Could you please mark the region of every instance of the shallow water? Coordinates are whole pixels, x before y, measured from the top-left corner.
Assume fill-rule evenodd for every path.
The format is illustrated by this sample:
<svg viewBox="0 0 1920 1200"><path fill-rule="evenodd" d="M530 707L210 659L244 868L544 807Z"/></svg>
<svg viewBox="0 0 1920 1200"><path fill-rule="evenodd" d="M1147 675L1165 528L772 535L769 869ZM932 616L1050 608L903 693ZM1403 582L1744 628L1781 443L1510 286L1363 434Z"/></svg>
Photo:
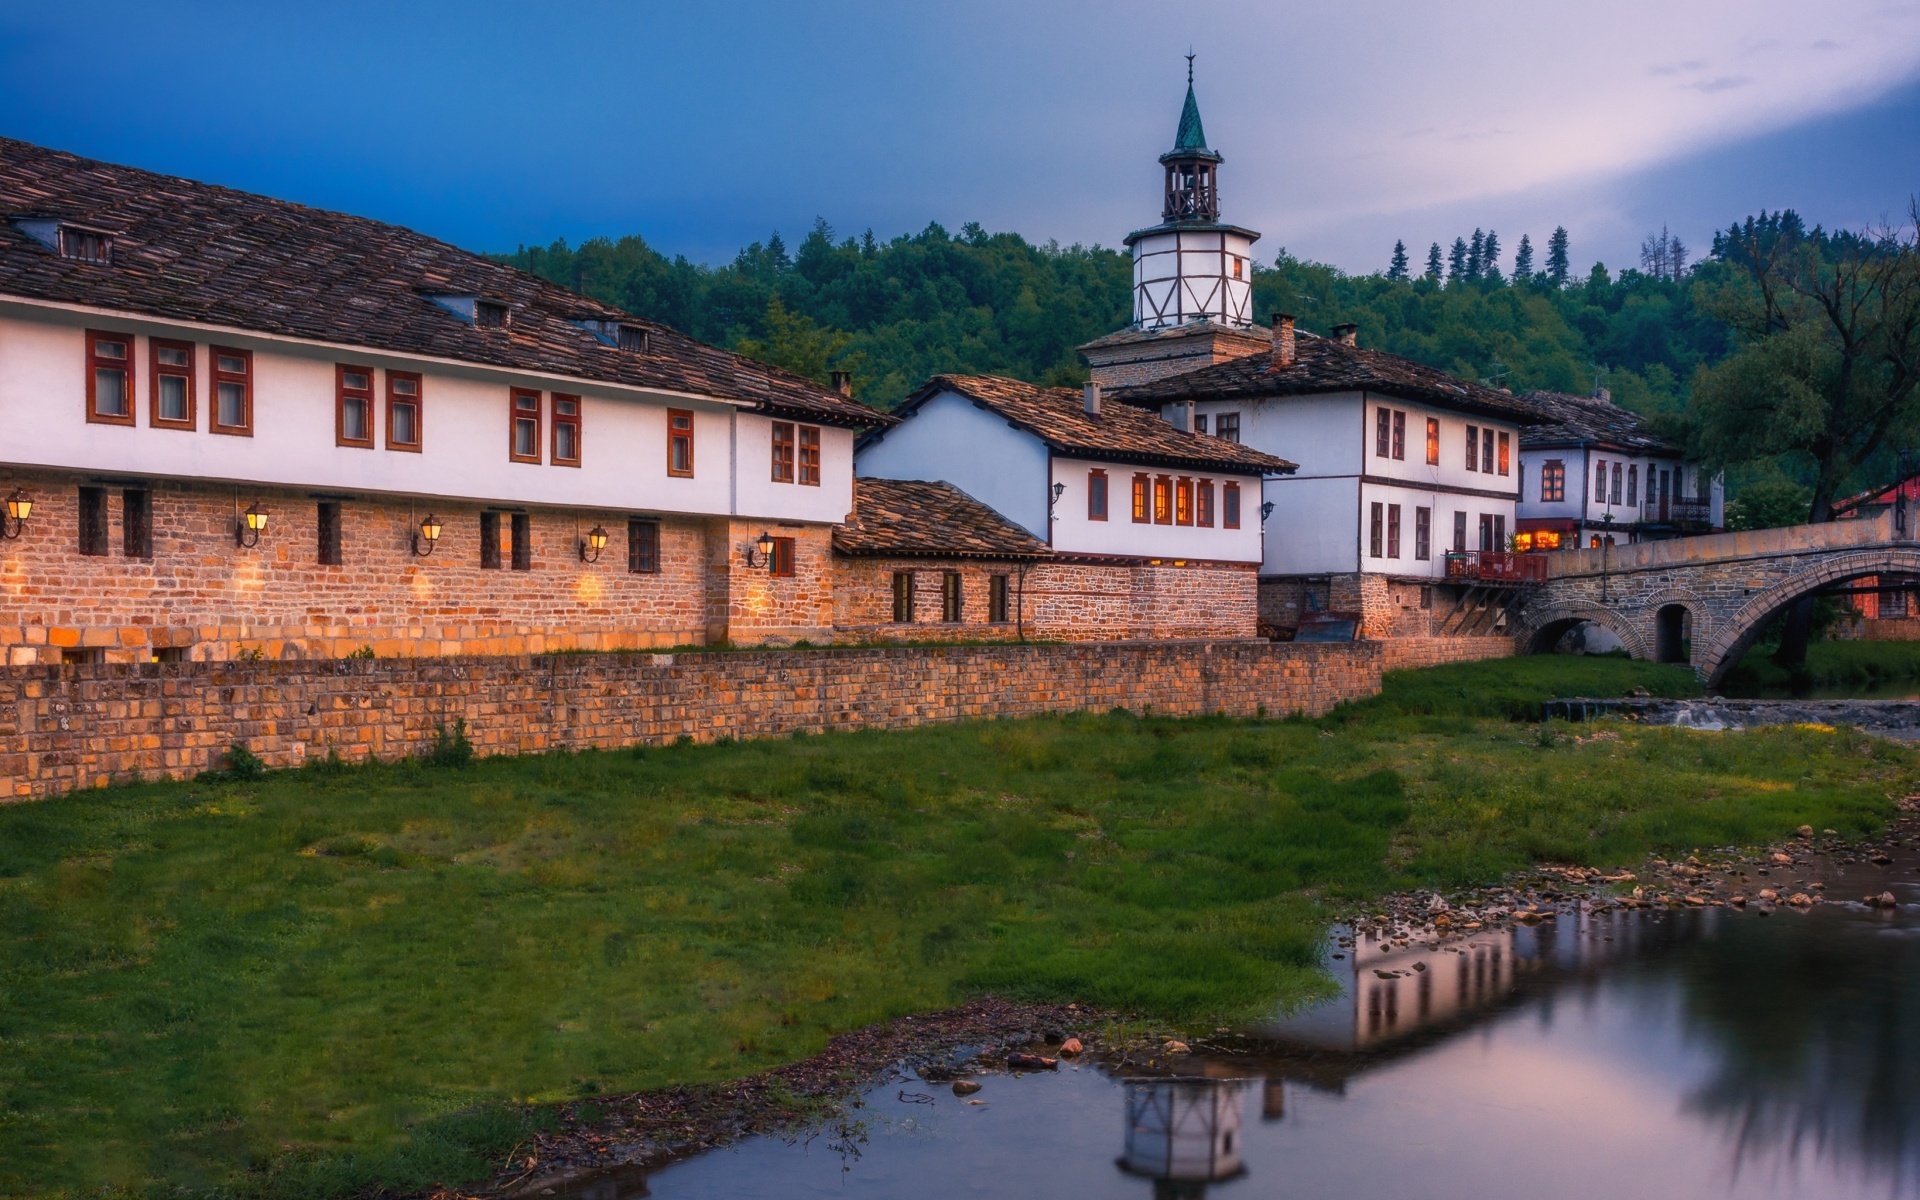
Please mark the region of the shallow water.
<svg viewBox="0 0 1920 1200"><path fill-rule="evenodd" d="M1420 1197L1441 1200L1656 1197L1829 1198L1920 1196L1920 876L1910 871L1827 873L1834 897L1894 890L1902 906L1891 915L1840 903L1764 916L1727 909L1580 917L1483 935L1451 949L1361 947L1356 956L1327 960L1344 985L1341 997L1265 1029L1258 1053L1185 1059L1178 1076L1065 1063L1059 1074L987 1075L973 1105L942 1084L900 1079L870 1091L845 1125L796 1144L766 1137L651 1172L608 1176L561 1192L578 1200L622 1200L626 1197L1201 1197Z"/></svg>

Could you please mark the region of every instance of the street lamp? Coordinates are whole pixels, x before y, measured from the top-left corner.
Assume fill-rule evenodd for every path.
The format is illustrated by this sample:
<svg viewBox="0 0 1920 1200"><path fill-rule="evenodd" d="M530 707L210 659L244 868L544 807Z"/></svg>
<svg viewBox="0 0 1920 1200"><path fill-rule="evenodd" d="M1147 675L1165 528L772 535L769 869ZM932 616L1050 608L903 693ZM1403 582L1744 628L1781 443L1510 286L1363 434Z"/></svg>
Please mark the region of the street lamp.
<svg viewBox="0 0 1920 1200"><path fill-rule="evenodd" d="M30 515L33 503L29 496L20 488L15 488L7 498L5 504L5 520L0 522L0 538L9 539L18 538L23 531L24 524Z"/></svg>
<svg viewBox="0 0 1920 1200"><path fill-rule="evenodd" d="M442 521L435 515L431 513L421 520L418 532L413 536L412 553L423 558L431 555L443 531Z"/></svg>
<svg viewBox="0 0 1920 1200"><path fill-rule="evenodd" d="M766 567L771 569L774 540L769 532L763 532L755 543L749 547L747 554L747 565L751 568ZM756 550L758 555L758 561L756 561Z"/></svg>
<svg viewBox="0 0 1920 1200"><path fill-rule="evenodd" d="M1051 496L1049 502L1049 508L1050 520L1057 520L1058 516L1054 514L1054 510L1066 489L1066 485L1061 482L1055 482L1051 488Z"/></svg>
<svg viewBox="0 0 1920 1200"><path fill-rule="evenodd" d="M608 542L608 534L603 527L596 525L588 533L578 549L582 562L595 563Z"/></svg>
<svg viewBox="0 0 1920 1200"><path fill-rule="evenodd" d="M1261 522L1264 524L1276 507L1275 502L1271 501L1266 501L1261 504L1260 512Z"/></svg>
<svg viewBox="0 0 1920 1200"><path fill-rule="evenodd" d="M260 536L266 527L269 516L256 501L247 508L236 525L236 544L242 548L252 548L257 546Z"/></svg>

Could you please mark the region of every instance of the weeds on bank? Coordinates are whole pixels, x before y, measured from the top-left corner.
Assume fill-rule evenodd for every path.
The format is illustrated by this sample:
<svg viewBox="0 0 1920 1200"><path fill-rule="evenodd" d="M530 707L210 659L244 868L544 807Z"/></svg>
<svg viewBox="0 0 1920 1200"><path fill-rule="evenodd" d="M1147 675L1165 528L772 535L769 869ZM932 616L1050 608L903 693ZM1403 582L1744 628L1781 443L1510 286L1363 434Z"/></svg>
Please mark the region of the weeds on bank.
<svg viewBox="0 0 1920 1200"><path fill-rule="evenodd" d="M323 761L299 770L92 792L0 811L0 1195L158 1186L314 1197L417 1188L486 1173L539 1116L522 1104L738 1075L817 1051L831 1033L989 989L1212 1023L1315 992L1323 900L1366 897L1397 886L1473 882L1539 858L1612 864L1655 849L1761 840L1806 822L1851 833L1871 828L1916 775L1909 751L1856 736L1792 728L1729 736L1621 726L1618 739L1542 738L1535 725L1486 719L1567 691L1604 695L1683 687L1647 664L1575 659L1571 686L1522 660L1392 675L1382 696L1318 721L1165 720L1121 712L760 741L474 760L461 725L442 732L448 771L425 759L353 768Z"/></svg>

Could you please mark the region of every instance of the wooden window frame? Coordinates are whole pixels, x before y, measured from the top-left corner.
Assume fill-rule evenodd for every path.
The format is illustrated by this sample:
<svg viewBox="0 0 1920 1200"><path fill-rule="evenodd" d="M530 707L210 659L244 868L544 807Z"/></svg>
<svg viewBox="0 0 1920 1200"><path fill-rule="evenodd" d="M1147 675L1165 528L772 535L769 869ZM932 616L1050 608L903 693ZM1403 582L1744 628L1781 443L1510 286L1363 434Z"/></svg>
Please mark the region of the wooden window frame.
<svg viewBox="0 0 1920 1200"><path fill-rule="evenodd" d="M128 488L122 490L122 555L128 559L150 560L153 556L152 491L141 488Z"/></svg>
<svg viewBox="0 0 1920 1200"><path fill-rule="evenodd" d="M135 335L88 329L85 333L85 380L86 420L90 423L130 426L136 424L135 379L134 358L136 350ZM105 414L98 410L97 374L102 369L118 371L124 376L123 393L124 414ZM125 356L119 359L102 358L97 348L101 342L119 343L125 346Z"/></svg>
<svg viewBox="0 0 1920 1200"><path fill-rule="evenodd" d="M1226 529L1238 529L1241 525L1240 485L1236 482L1227 482L1222 485L1221 525Z"/></svg>
<svg viewBox="0 0 1920 1200"><path fill-rule="evenodd" d="M197 428L196 398L196 348L194 343L169 339L149 337L149 427L192 431ZM163 377L184 379L185 416L180 419L169 419L161 415L160 381ZM162 350L183 351L187 360L184 367L159 362Z"/></svg>
<svg viewBox="0 0 1920 1200"><path fill-rule="evenodd" d="M771 482L778 484L793 484L796 478L797 442L794 422L774 421L771 425Z"/></svg>
<svg viewBox="0 0 1920 1200"><path fill-rule="evenodd" d="M1386 558L1396 560L1400 558L1403 517L1403 505L1390 502L1387 506L1386 543Z"/></svg>
<svg viewBox="0 0 1920 1200"><path fill-rule="evenodd" d="M343 515L340 503L336 501L321 501L316 503L316 560L319 565L338 566L344 565L344 544Z"/></svg>
<svg viewBox="0 0 1920 1200"><path fill-rule="evenodd" d="M1151 523L1151 486L1149 474L1144 473L1134 473L1131 482L1132 523Z"/></svg>
<svg viewBox="0 0 1920 1200"><path fill-rule="evenodd" d="M1369 558L1384 559L1385 506L1383 502L1370 502L1369 525Z"/></svg>
<svg viewBox="0 0 1920 1200"><path fill-rule="evenodd" d="M1468 549L1468 514L1464 511L1457 510L1454 512L1453 553L1466 553Z"/></svg>
<svg viewBox="0 0 1920 1200"><path fill-rule="evenodd" d="M942 572L942 623L959 624L964 622L964 586L961 572L952 570Z"/></svg>
<svg viewBox="0 0 1920 1200"><path fill-rule="evenodd" d="M1103 469L1095 468L1088 470L1087 517L1089 521L1105 522L1109 520L1109 484L1107 472Z"/></svg>
<svg viewBox="0 0 1920 1200"><path fill-rule="evenodd" d="M1550 459L1542 461L1541 470L1540 503L1560 503L1565 501L1565 462L1561 459Z"/></svg>
<svg viewBox="0 0 1920 1200"><path fill-rule="evenodd" d="M211 433L235 436L253 437L254 427L253 365L253 351L215 345L209 345L209 398L210 402L209 429ZM220 391L223 384L238 383L241 388L243 416L243 424L233 425L221 422ZM220 365L222 357L236 357L243 362L243 370L239 372L226 371Z"/></svg>
<svg viewBox="0 0 1920 1200"><path fill-rule="evenodd" d="M1193 480L1189 477L1178 477L1175 482L1174 499L1174 525L1192 527L1194 523L1194 507Z"/></svg>
<svg viewBox="0 0 1920 1200"><path fill-rule="evenodd" d="M628 518L628 573L633 574L660 574L660 525L658 521L639 518Z"/></svg>
<svg viewBox="0 0 1920 1200"><path fill-rule="evenodd" d="M1427 506L1416 506L1414 526L1414 561L1430 561L1432 557L1432 508Z"/></svg>
<svg viewBox="0 0 1920 1200"><path fill-rule="evenodd" d="M1391 442L1391 410L1382 406L1376 409L1375 457L1390 458Z"/></svg>
<svg viewBox="0 0 1920 1200"><path fill-rule="evenodd" d="M1174 505L1173 481L1170 475L1158 475L1153 478L1152 503L1152 523L1156 525L1173 525Z"/></svg>
<svg viewBox="0 0 1920 1200"><path fill-rule="evenodd" d="M545 420L544 393L533 389L511 388L509 402L509 461L519 463L540 464ZM533 421L532 454L524 454L519 451L521 421ZM530 410L521 408L522 399L531 399L533 403ZM531 417L522 414L531 411Z"/></svg>
<svg viewBox="0 0 1920 1200"><path fill-rule="evenodd" d="M483 511L480 515L480 568L487 570L497 570L502 568L502 561L500 551L500 531L499 518L501 514L497 511Z"/></svg>
<svg viewBox="0 0 1920 1200"><path fill-rule="evenodd" d="M424 381L421 373L387 370L386 375L385 445L389 451L422 453L424 440ZM411 404L414 410L414 441L406 442L397 440L394 433L394 413L397 407ZM410 397L397 393L394 385L401 382L411 382L415 389Z"/></svg>
<svg viewBox="0 0 1920 1200"><path fill-rule="evenodd" d="M1593 481L1589 481L1587 488L1588 500L1589 505L1605 505L1607 498L1607 481L1609 460L1599 458L1596 462L1596 467Z"/></svg>
<svg viewBox="0 0 1920 1200"><path fill-rule="evenodd" d="M374 368L336 362L336 446L371 449L376 447L375 427L377 419L375 389L376 372ZM363 403L365 407L363 418L364 438L349 438L346 433L345 410L350 399ZM347 377L349 372L365 375L366 385L360 388L348 388Z"/></svg>
<svg viewBox="0 0 1920 1200"><path fill-rule="evenodd" d="M1612 466L1609 497L1609 505L1623 505L1623 491L1624 471L1622 462L1615 461Z"/></svg>
<svg viewBox="0 0 1920 1200"><path fill-rule="evenodd" d="M910 571L894 571L892 576L893 620L894 624L906 624L914 622L914 573Z"/></svg>
<svg viewBox="0 0 1920 1200"><path fill-rule="evenodd" d="M1627 470L1625 507L1638 507L1638 473L1637 464L1629 464Z"/></svg>
<svg viewBox="0 0 1920 1200"><path fill-rule="evenodd" d="M95 486L80 486L77 490L77 553L87 557L107 557L110 552L110 529L111 523L106 488Z"/></svg>
<svg viewBox="0 0 1920 1200"><path fill-rule="evenodd" d="M1196 526L1204 528L1212 528L1215 520L1214 479L1202 478L1195 483L1195 500L1194 509Z"/></svg>
<svg viewBox="0 0 1920 1200"><path fill-rule="evenodd" d="M1503 477L1510 475L1510 434L1505 431L1500 431L1497 436L1498 464L1498 475Z"/></svg>
<svg viewBox="0 0 1920 1200"><path fill-rule="evenodd" d="M667 409L666 469L668 477L691 478L695 472L695 427L694 414L691 410ZM677 444L685 444L685 465L683 469L675 469ZM674 423L679 420L685 420L685 429L676 429Z"/></svg>
<svg viewBox="0 0 1920 1200"><path fill-rule="evenodd" d="M1406 455L1406 412L1402 410L1394 410L1392 420L1392 459L1404 462Z"/></svg>
<svg viewBox="0 0 1920 1200"><path fill-rule="evenodd" d="M797 427L798 443L798 485L820 487L822 480L822 432L819 426L801 425Z"/></svg>
<svg viewBox="0 0 1920 1200"><path fill-rule="evenodd" d="M532 550L531 519L529 513L516 512L510 514L511 569L524 572L532 570Z"/></svg>
<svg viewBox="0 0 1920 1200"><path fill-rule="evenodd" d="M552 393L549 399L549 452L551 465L576 468L581 466L583 451L583 398L577 394ZM561 430L564 426L572 431L574 453L569 457L563 457L561 451ZM572 404L574 410L570 415L561 413L562 402Z"/></svg>
<svg viewBox="0 0 1920 1200"><path fill-rule="evenodd" d="M1479 469L1478 463L1479 449L1479 426L1469 424L1465 426L1466 438L1465 470L1471 473L1477 473Z"/></svg>
<svg viewBox="0 0 1920 1200"><path fill-rule="evenodd" d="M1495 431L1490 428L1482 428L1482 455L1481 472L1485 474L1493 474L1495 470Z"/></svg>
<svg viewBox="0 0 1920 1200"><path fill-rule="evenodd" d="M1440 421L1436 418L1426 418L1426 459L1427 465L1434 466L1440 465Z"/></svg>
<svg viewBox="0 0 1920 1200"><path fill-rule="evenodd" d="M996 573L989 576L988 607L988 623L993 624L1009 623L1009 575Z"/></svg>
<svg viewBox="0 0 1920 1200"><path fill-rule="evenodd" d="M1240 429L1240 411L1216 412L1214 419L1215 436L1223 440L1237 444L1241 442Z"/></svg>
<svg viewBox="0 0 1920 1200"><path fill-rule="evenodd" d="M794 578L796 574L796 539L791 536L771 538L772 548L769 558L769 576L776 578Z"/></svg>

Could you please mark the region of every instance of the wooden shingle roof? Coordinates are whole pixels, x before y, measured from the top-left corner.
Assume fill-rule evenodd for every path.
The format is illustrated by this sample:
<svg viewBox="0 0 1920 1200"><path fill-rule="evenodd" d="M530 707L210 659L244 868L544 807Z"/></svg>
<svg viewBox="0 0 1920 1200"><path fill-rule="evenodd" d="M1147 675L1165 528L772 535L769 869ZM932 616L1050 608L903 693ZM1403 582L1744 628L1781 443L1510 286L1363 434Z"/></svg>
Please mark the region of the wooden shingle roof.
<svg viewBox="0 0 1920 1200"><path fill-rule="evenodd" d="M1155 414L1126 404L1107 403L1098 417L1084 412L1082 392L1061 388L1046 388L1009 378L981 375L936 375L894 411L904 419L934 397L947 392L959 394L1044 441L1055 453L1070 457L1242 474L1292 474L1298 464L1218 437L1179 430ZM869 439L886 436L879 432L867 435Z"/></svg>
<svg viewBox="0 0 1920 1200"><path fill-rule="evenodd" d="M1295 359L1289 366L1275 368L1270 354L1254 354L1130 387L1112 389L1108 394L1127 403L1156 406L1169 401L1275 397L1351 392L1370 392L1407 399L1443 409L1506 420L1522 425L1538 424L1547 418L1521 399L1387 352L1349 345L1332 338L1302 334L1297 335Z"/></svg>
<svg viewBox="0 0 1920 1200"><path fill-rule="evenodd" d="M1581 443L1599 443L1623 449L1652 454L1679 454L1679 446L1649 431L1641 415L1600 397L1541 391L1527 392L1522 398L1537 408L1549 423L1526 430L1521 437L1522 447L1575 445Z"/></svg>
<svg viewBox="0 0 1920 1200"><path fill-rule="evenodd" d="M1048 545L949 483L860 478L854 481L855 507L848 522L835 528L832 545L837 553L856 556L947 557L1011 560L1036 560L1053 556Z"/></svg>
<svg viewBox="0 0 1920 1200"><path fill-rule="evenodd" d="M802 377L738 356L406 228L55 151L16 140L0 139L0 294L332 343L750 403L765 411L828 424L868 428L892 419ZM55 218L112 235L110 263L63 258L20 227L27 218ZM434 295L484 297L510 306L507 328L478 328L435 302ZM581 326L580 321L620 322L647 330L648 352L616 349Z"/></svg>

